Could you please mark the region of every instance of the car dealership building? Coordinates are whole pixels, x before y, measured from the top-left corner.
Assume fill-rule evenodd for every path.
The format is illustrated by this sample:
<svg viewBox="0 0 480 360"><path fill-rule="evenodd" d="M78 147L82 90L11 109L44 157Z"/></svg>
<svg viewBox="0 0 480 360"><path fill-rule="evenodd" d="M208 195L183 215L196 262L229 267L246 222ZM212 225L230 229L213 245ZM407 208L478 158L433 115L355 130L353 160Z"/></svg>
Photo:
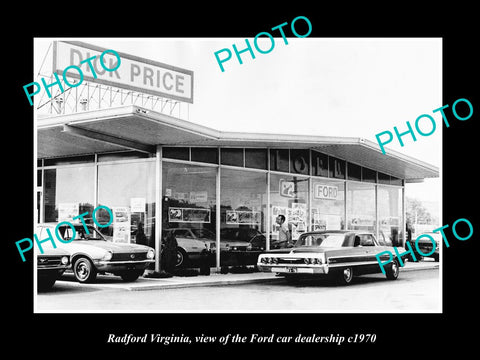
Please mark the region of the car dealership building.
<svg viewBox="0 0 480 360"><path fill-rule="evenodd" d="M294 240L304 232L313 230L358 229L374 233L379 240L389 245L403 246L405 239L405 184L439 176L439 170L434 166L390 150L384 156L377 144L361 138L264 134L225 132L201 126L174 115L176 109L193 102L193 72L119 52L122 62L117 73L103 71L98 67L98 77L94 78L85 67L84 83L76 87L52 94L52 98L36 100L37 128L36 144L37 148L37 221L42 222L60 222L103 205L113 209L114 218L110 228L101 229L109 240L119 242L143 242L157 249L156 270L160 269L159 245L166 231L174 228L177 238L185 237L183 244L196 237L188 252L202 252L197 243L204 242L208 248L215 249L211 267L253 264L261 250L274 248L278 235L277 215L284 214ZM81 43L59 42L53 45L54 71L104 50L94 46Z"/></svg>

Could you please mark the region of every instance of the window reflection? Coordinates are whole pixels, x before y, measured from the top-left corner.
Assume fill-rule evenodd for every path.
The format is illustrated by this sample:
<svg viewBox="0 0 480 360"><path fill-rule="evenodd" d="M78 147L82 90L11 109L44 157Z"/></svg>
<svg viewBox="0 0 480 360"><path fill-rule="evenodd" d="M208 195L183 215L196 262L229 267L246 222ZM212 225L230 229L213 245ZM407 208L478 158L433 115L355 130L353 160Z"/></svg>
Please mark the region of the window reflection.
<svg viewBox="0 0 480 360"><path fill-rule="evenodd" d="M379 227L379 239L385 241L386 245L398 246L402 246L401 235L401 227L403 222L402 211L402 189L400 188L378 186L378 205Z"/></svg>
<svg viewBox="0 0 480 360"><path fill-rule="evenodd" d="M227 169L221 169L221 203L220 260L222 266L250 265L255 264L259 253L266 249L265 236L266 227L265 218L267 199L267 177L267 173Z"/></svg>
<svg viewBox="0 0 480 360"><path fill-rule="evenodd" d="M57 222L70 219L82 213L87 212L91 214L94 208L94 165L78 166L44 170L44 222ZM85 217L86 224L92 224L92 217Z"/></svg>
<svg viewBox="0 0 480 360"><path fill-rule="evenodd" d="M110 226L99 229L108 241L127 243L135 243L155 247L154 234L155 185L155 162L144 162L134 162L110 164L99 164L98 169L98 203L111 209L114 218ZM110 217L107 211L101 208L96 212L97 221L101 224L108 223Z"/></svg>
<svg viewBox="0 0 480 360"><path fill-rule="evenodd" d="M345 187L344 182L337 182L320 179L312 179L312 204L311 213L312 225L311 229L314 231L329 230L342 230L345 228L344 209Z"/></svg>
<svg viewBox="0 0 480 360"><path fill-rule="evenodd" d="M375 184L352 183L347 183L347 229L352 230L358 230L369 231L375 233L376 229L375 218L376 220L375 207Z"/></svg>
<svg viewBox="0 0 480 360"><path fill-rule="evenodd" d="M307 231L307 227L309 223L308 214L308 178L301 177L275 174L271 174L270 185L271 217L270 221L271 225L271 230L270 249L287 247L286 238L290 237L292 242L298 239L301 234ZM286 226L281 225L284 216ZM289 233L284 238L286 230ZM281 220L277 221L279 215Z"/></svg>
<svg viewBox="0 0 480 360"><path fill-rule="evenodd" d="M215 248L216 218L216 168L185 164L164 162L163 166L162 195L163 193L162 216L163 239L170 235L174 235L177 242L177 250L175 262L176 268L193 267L199 267L206 262L211 266L215 266L215 257L213 256Z"/></svg>

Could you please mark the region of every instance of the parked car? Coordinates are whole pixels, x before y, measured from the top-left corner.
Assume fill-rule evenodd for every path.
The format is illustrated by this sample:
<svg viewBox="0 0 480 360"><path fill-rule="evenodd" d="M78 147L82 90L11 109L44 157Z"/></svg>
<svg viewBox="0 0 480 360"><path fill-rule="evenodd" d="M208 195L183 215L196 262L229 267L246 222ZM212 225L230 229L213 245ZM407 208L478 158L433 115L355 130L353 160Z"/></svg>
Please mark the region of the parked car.
<svg viewBox="0 0 480 360"><path fill-rule="evenodd" d="M316 231L302 234L291 248L273 250L260 254L257 261L257 266L260 271L267 272L274 272L283 275L288 279L296 279L300 276L310 276L319 275L332 277L341 284L346 285L351 283L354 276L363 274L380 273L381 271L376 255L383 251L391 251L392 247L379 245L375 237L372 233L356 230L351 231L338 230L334 231ZM394 254L394 258L385 268L387 279L396 280L399 274L399 264Z"/></svg>
<svg viewBox="0 0 480 360"><path fill-rule="evenodd" d="M93 226L87 224L88 234L82 224L74 224L75 234L70 226L66 225L58 227L58 232L64 241L71 240L68 244L56 241L57 248L65 250L70 256L71 268L77 281L81 283L92 282L95 280L98 273L111 273L122 278L125 281L135 281L154 260L155 253L153 248L141 245L125 243L114 243L106 240L100 232L96 230ZM54 237L56 224L40 224L36 233L39 238L43 239L48 238L47 227ZM75 235L72 241L72 235Z"/></svg>
<svg viewBox="0 0 480 360"><path fill-rule="evenodd" d="M173 232L176 238L178 246L177 247L177 258L176 267L178 268L187 266L197 261L200 261L215 251L215 235L207 229L183 228L173 228L165 230L165 236Z"/></svg>
<svg viewBox="0 0 480 360"><path fill-rule="evenodd" d="M421 234L410 240L410 245L415 255L416 261L422 260L425 256L421 255L417 250L415 245L416 239L420 236L425 234L431 236L435 240L436 246L434 253L426 257L432 257L437 263L439 260L439 251L441 244L442 240L442 236L440 233L432 232L425 232ZM419 250L424 254L427 254L431 252L433 248L433 244L428 237L421 237L417 242ZM413 257L409 254L406 258L410 261L414 261Z"/></svg>
<svg viewBox="0 0 480 360"><path fill-rule="evenodd" d="M251 228L224 228L220 230L220 247L221 251L260 251L265 250L265 241L266 237L259 231L255 229Z"/></svg>
<svg viewBox="0 0 480 360"><path fill-rule="evenodd" d="M63 274L70 264L70 258L69 253L63 250L52 248L53 249L45 248L43 255L38 251L36 256L37 262L37 287L41 290L47 290L52 288L58 278Z"/></svg>

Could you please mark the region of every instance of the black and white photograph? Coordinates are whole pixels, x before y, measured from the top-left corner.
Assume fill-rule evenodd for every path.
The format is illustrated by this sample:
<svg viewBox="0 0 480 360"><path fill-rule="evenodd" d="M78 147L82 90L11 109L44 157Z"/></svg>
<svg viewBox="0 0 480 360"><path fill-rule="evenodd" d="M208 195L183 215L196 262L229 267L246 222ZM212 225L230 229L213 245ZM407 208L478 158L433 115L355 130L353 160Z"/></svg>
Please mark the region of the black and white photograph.
<svg viewBox="0 0 480 360"><path fill-rule="evenodd" d="M474 285L474 275L462 261L475 255L476 213L461 204L475 202L467 169L474 168L475 153L464 153L457 142L473 134L472 126L478 116L478 96L460 87L461 79L451 80L451 52L455 37L444 37L442 32L394 33L387 37L380 32L336 36L332 29L323 35L318 31L321 18L309 12L287 13L255 22L234 22L247 28L245 34L219 30L212 35L176 36L172 29L166 34L73 35L63 32L31 36L32 66L18 84L22 106L31 111L32 145L29 191L33 208L32 217L24 216L20 235L9 238L14 259L31 280L31 288L21 290L29 295L33 306L22 311L35 322L39 319L87 319L92 329L91 342L110 349L178 349L258 345L266 349L288 345L321 349L390 346L441 331L451 311L461 311L449 300ZM464 140L465 150L474 143Z"/></svg>
<svg viewBox="0 0 480 360"><path fill-rule="evenodd" d="M105 236L82 244L83 251L74 248L75 242L61 246L70 252L70 265L49 290L35 293L36 312L126 312L365 313L439 313L442 308L442 234L435 230L442 226L441 173L442 127L430 122L442 104L442 43L440 38L313 38L294 36L287 40L266 35L251 42L247 39L75 38L34 40L37 84L46 83L45 90L34 95L37 132L36 219L40 225L58 223L63 204L70 204L70 223L96 226ZM114 210L112 223L98 222L90 210L80 219L81 209L94 209L100 205ZM145 199L141 229L133 222L131 204L138 198ZM134 249L137 231L155 255L152 261ZM119 247L111 255L97 252L111 240ZM296 19L306 32L311 24L306 17ZM76 281L88 272L95 274L94 281ZM171 301L156 301L159 291ZM236 53L232 44L248 49ZM248 300L238 304L237 296L246 296ZM222 58L232 52L237 55L226 61ZM232 203L242 211L228 210ZM83 294L84 287L95 291ZM320 291L323 300L315 301ZM270 54L261 53L271 46Z"/></svg>

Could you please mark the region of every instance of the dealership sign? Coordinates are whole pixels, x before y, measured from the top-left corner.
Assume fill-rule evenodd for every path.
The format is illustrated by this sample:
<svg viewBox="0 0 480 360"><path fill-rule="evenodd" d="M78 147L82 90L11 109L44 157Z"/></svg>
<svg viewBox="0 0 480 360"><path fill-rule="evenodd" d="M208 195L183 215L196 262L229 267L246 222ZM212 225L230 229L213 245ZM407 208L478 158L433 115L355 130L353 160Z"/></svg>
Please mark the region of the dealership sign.
<svg viewBox="0 0 480 360"><path fill-rule="evenodd" d="M193 71L180 68L154 61L118 52L108 52L104 49L93 45L74 41L54 41L53 56L53 71L61 75L65 69L74 65L81 69L84 79L93 82L117 87L186 102L193 103ZM73 69L66 73L67 78L81 79L80 72ZM121 58L121 66L116 66L120 60ZM106 68L116 70L107 72Z"/></svg>
<svg viewBox="0 0 480 360"><path fill-rule="evenodd" d="M338 195L338 187L336 186L327 185L316 183L318 184L314 184L314 198L317 199L337 199Z"/></svg>

